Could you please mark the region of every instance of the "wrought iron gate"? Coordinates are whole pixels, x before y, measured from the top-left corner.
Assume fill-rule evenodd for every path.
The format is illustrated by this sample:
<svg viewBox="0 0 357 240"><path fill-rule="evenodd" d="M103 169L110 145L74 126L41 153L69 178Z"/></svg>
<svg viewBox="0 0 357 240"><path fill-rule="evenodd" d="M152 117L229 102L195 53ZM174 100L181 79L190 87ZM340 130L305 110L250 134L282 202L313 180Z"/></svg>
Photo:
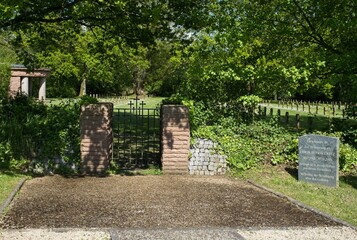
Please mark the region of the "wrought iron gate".
<svg viewBox="0 0 357 240"><path fill-rule="evenodd" d="M137 98L132 100L128 104L130 108L116 108L114 114L114 134L113 159L120 168L125 169L145 168L151 165L160 165L160 108L144 108L145 102Z"/></svg>

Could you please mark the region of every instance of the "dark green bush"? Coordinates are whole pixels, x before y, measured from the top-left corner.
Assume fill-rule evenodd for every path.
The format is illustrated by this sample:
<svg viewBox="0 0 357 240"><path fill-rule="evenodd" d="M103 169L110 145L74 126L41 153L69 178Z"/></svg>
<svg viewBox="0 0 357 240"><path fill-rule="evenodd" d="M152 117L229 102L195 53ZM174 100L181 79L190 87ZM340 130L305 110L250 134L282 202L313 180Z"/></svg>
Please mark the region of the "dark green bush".
<svg viewBox="0 0 357 240"><path fill-rule="evenodd" d="M345 143L349 144L355 148L357 148L357 129L356 127L354 128L351 127L350 129L346 130L342 133L342 139ZM357 159L357 156L356 157Z"/></svg>
<svg viewBox="0 0 357 240"><path fill-rule="evenodd" d="M5 169L28 171L32 171L43 174L47 171L68 172L74 172L78 169L80 157L80 128L79 124L80 106L84 104L96 102L96 100L89 97L83 97L78 99L62 101L61 103L48 106L31 98L21 95L15 97L3 100L0 112L0 168Z"/></svg>
<svg viewBox="0 0 357 240"><path fill-rule="evenodd" d="M218 143L218 150L222 154L226 155L228 163L232 171L237 171L249 169L263 163L298 165L298 138L303 132L298 133L279 126L277 119L248 121L244 117L239 119L240 114L229 114L228 110L225 114L217 115L218 111L214 111L200 107L196 103L190 102L189 106L194 111L191 119L191 123L195 127L191 129L191 135L195 138L203 138L210 139ZM347 131L331 133L315 132L316 134L339 137L341 141L340 146L340 170L346 173L357 172L357 149L351 144L356 143L356 132L353 128Z"/></svg>
<svg viewBox="0 0 357 240"><path fill-rule="evenodd" d="M192 133L193 137L207 138L219 143L219 149L221 153L227 156L228 163L233 171L245 170L267 162L275 164L285 163L296 164L297 162L297 139L295 135L289 133L284 129L278 126L273 122L254 122L250 124L242 123L237 122L233 117L228 117L220 120L217 124L209 126L202 126Z"/></svg>

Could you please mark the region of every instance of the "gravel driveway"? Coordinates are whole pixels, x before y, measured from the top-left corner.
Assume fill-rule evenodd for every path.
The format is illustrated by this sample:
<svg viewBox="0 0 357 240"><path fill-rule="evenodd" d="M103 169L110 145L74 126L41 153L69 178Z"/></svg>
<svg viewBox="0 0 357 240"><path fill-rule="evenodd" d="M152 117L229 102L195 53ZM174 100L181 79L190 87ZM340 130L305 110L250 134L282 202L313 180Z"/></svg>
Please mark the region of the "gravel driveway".
<svg viewBox="0 0 357 240"><path fill-rule="evenodd" d="M66 234L70 228L81 232L85 229L93 229L88 232L88 238L80 239L98 239L90 238L90 234L104 234L103 240L108 236L108 229L112 229L110 235L115 240L115 233L119 236L126 231L133 229L132 235L143 228L146 233L171 230L189 234L184 239L190 239L190 231L202 229L204 234L209 229L215 229L222 234L226 231L235 233L231 239L260 239L258 233L280 229L284 229L280 234L298 229L319 229L323 231L334 229L339 232L343 229L348 229L353 237L356 232L343 226L339 223L305 209L245 182L230 179L226 177L210 177L170 176L112 176L104 178L89 177L75 178L68 178L57 176L38 178L27 181L12 204L10 210L0 224L9 240L12 232L26 234L29 230L17 230L22 228L29 229L43 229L39 231L50 231L47 229L68 229L58 234ZM152 239L165 239L157 237Z"/></svg>

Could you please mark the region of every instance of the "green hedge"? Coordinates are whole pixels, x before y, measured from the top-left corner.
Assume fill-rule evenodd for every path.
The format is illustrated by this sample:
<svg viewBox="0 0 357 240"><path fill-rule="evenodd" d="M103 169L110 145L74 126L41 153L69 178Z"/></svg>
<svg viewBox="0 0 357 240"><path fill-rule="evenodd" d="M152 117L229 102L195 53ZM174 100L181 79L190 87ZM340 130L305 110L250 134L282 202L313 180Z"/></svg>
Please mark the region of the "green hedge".
<svg viewBox="0 0 357 240"><path fill-rule="evenodd" d="M13 98L7 98L3 100L0 110L0 168L16 171L32 171L39 174L44 174L51 171L63 173L70 172L75 172L78 168L80 157L80 128L79 124L80 106L85 103L97 101L88 97L63 101L55 105L48 105L23 95L19 95Z"/></svg>

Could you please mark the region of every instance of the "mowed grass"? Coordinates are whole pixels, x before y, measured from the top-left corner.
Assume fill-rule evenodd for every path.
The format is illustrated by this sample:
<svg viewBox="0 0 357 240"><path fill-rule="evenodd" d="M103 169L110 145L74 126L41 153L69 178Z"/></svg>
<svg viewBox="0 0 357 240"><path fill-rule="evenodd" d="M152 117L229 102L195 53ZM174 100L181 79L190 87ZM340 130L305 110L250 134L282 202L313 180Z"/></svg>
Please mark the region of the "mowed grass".
<svg viewBox="0 0 357 240"><path fill-rule="evenodd" d="M262 185L299 201L305 204L351 224L357 227L357 175L340 176L339 181L339 188L334 188L326 187L321 185L306 183L297 180L297 169L293 168L277 166L264 166L257 169L247 171L240 175L240 178L251 180L256 183Z"/></svg>
<svg viewBox="0 0 357 240"><path fill-rule="evenodd" d="M6 200L14 189L19 183L21 179L25 177L24 175L9 173L1 173L0 171L0 205Z"/></svg>
<svg viewBox="0 0 357 240"><path fill-rule="evenodd" d="M117 98L113 97L105 98L99 98L98 101L101 102L111 102L114 104L114 108L125 108L129 109L130 105L128 103L131 101L134 105L135 103L135 96L128 96L130 97L122 98ZM140 97L139 95L138 107L143 107L139 104L142 102L144 102L144 108L155 108L161 103L164 98L165 97Z"/></svg>
<svg viewBox="0 0 357 240"><path fill-rule="evenodd" d="M357 127L357 119L353 119L349 118L349 119L342 118L342 115L338 116L326 115L313 113L309 114L308 112L304 111L298 111L293 109L285 108L275 108L271 105L267 106L266 112L266 116L261 116L262 119L271 117L270 114L270 109L272 109L272 116L277 117L278 115L278 109L280 109L280 118L279 122L281 125L290 129L297 129L296 122L296 115L299 114L299 131L305 130L312 131L314 130L319 131L329 131L331 127L337 130L347 129L351 127L353 128ZM289 113L288 121L287 123L286 113ZM262 115L264 110L264 106L263 105L261 109Z"/></svg>
<svg viewBox="0 0 357 240"><path fill-rule="evenodd" d="M127 96L125 97L104 97L98 98L96 99L100 102L110 102L114 104L114 108L129 108L129 104L128 104L131 100L134 104L136 96ZM139 99L138 103L144 102L145 103L144 108L155 108L161 103L163 99L166 99L163 97L155 97L139 96L140 101ZM48 105L57 105L61 103L61 102L65 102L71 100L70 98L61 98L63 99L57 98L49 98L44 102ZM76 98L71 98L74 99Z"/></svg>
<svg viewBox="0 0 357 240"><path fill-rule="evenodd" d="M267 107L268 111L270 108L277 109L281 109L282 112L288 111L294 113L298 113L302 115L306 114L307 115L311 114L314 115L319 115L329 117L333 117L342 118L343 116L343 111L345 108L344 104L339 109L337 105L335 105L335 110L333 114L332 104L321 104L321 103L316 106L316 104L311 104L310 107L310 112L309 109L308 104L298 104L300 105L292 104L294 105L288 104L266 103L260 105Z"/></svg>

